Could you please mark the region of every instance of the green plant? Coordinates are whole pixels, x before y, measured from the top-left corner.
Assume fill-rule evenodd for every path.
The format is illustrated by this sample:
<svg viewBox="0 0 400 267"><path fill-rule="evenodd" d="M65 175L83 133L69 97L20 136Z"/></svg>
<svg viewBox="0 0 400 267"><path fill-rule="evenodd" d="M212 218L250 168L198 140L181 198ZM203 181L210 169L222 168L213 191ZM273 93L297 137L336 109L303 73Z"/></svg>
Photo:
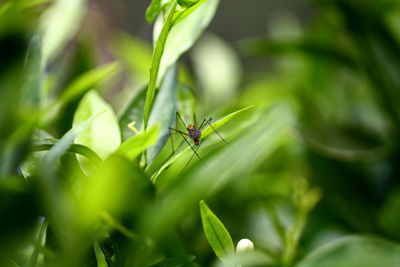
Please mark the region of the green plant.
<svg viewBox="0 0 400 267"><path fill-rule="evenodd" d="M326 266L398 266L400 232L398 166L400 39L397 24L400 8L396 1L373 1L341 0L319 1L315 6L315 17L303 31L287 30L295 35L285 39L284 26L279 26L277 37L247 40L241 43L242 53L248 57L273 56L274 66L268 74L257 75L240 66L235 50L217 36L208 35L193 47L211 21L219 4L219 0L152 0L146 12L147 21L154 24L153 47L127 34L112 32L105 45L114 59L106 62L93 51L99 46L92 38L95 26L85 22L91 11L86 0L9 0L0 5L0 266ZM186 122L196 124L194 113L214 118L211 125L203 129L198 152L204 163L195 158L185 167L193 152L179 136L169 136L169 128L174 127L176 111L181 113ZM194 72L179 58L190 50ZM230 145L221 142L212 129L218 129ZM168 142L171 137L177 146L173 152ZM275 24L289 25L277 18Z"/></svg>

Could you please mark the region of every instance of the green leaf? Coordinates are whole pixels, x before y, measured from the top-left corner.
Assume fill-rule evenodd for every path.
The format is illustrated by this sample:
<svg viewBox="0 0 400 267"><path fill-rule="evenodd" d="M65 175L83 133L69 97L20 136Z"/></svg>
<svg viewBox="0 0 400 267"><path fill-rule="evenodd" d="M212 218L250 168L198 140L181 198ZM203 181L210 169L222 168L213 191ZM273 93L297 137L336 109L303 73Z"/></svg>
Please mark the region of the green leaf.
<svg viewBox="0 0 400 267"><path fill-rule="evenodd" d="M160 129L159 125L155 125L146 131L131 137L121 144L121 145L116 152L120 154L131 160L133 160L139 155L147 149L150 145L154 144L157 139L158 134Z"/></svg>
<svg viewBox="0 0 400 267"><path fill-rule="evenodd" d="M200 200L200 211L204 232L209 243L213 249L215 253L220 259L225 256L234 253L234 247L232 239L227 230L222 223L217 217L209 208L206 204L204 200Z"/></svg>
<svg viewBox="0 0 400 267"><path fill-rule="evenodd" d="M42 79L41 52L41 43L39 38L36 36L30 40L30 44L28 48L25 65L26 65L25 76L26 77L22 89L22 99L25 105L34 107L38 107L40 103L42 91L41 89Z"/></svg>
<svg viewBox="0 0 400 267"><path fill-rule="evenodd" d="M42 120L42 124L49 124L68 103L79 98L102 82L118 73L121 69L120 63L116 62L111 62L113 63L108 63L86 72L81 75L69 85L67 87L56 101L47 107L46 111L43 116Z"/></svg>
<svg viewBox="0 0 400 267"><path fill-rule="evenodd" d="M205 165L201 164L180 175L176 175L177 179L173 181L166 197L149 212L149 215L143 218L143 222L146 226L146 230L154 235L161 232L167 227L171 227L183 219L198 201L206 195L212 195L217 193L220 188L230 182L239 182L238 180L248 176L251 170L264 165L269 159L268 157L279 147L291 137L288 131L293 122L293 116L288 106L281 104L274 107L268 110L255 110L252 115L246 118L249 122L246 127L235 131L238 133L235 139L229 139L231 146L224 146L217 152L202 158ZM176 173L181 170L171 168L171 173ZM159 185L168 179L163 180L159 182Z"/></svg>
<svg viewBox="0 0 400 267"><path fill-rule="evenodd" d="M128 68L130 72L134 86L143 86L148 82L149 70L151 66L152 58L152 48L150 44L138 38L132 36L126 33L118 33L113 40L113 51L120 61L125 64Z"/></svg>
<svg viewBox="0 0 400 267"><path fill-rule="evenodd" d="M158 38L155 46L150 74L149 86L147 90L145 106L144 107L144 129L148 128L147 127L148 121L151 111L155 95L158 78L163 76L163 72L159 75L160 62L161 62L167 38L173 24L173 17L177 4L176 0L174 1L169 11L166 19L163 26Z"/></svg>
<svg viewBox="0 0 400 267"><path fill-rule="evenodd" d="M219 2L219 0L202 0L182 13L176 18L174 20L174 25L171 30L166 41L164 52L161 59L160 68L157 79L157 84L159 84L165 73L168 68L177 61L178 58L185 52L191 48L200 35L209 24L215 13Z"/></svg>
<svg viewBox="0 0 400 267"><path fill-rule="evenodd" d="M296 265L298 267L329 267L340 266L363 267L390 266L400 266L400 245L379 238L362 236L347 236L332 241L318 248L312 252Z"/></svg>
<svg viewBox="0 0 400 267"><path fill-rule="evenodd" d="M89 159L95 164L99 165L102 161L102 160L94 151L87 147L82 145L75 144L71 144L67 150L69 152L75 153L84 156ZM54 139L50 139L52 140L45 139L47 140L35 140L35 141L32 147L32 151L37 152L49 150L60 140Z"/></svg>
<svg viewBox="0 0 400 267"><path fill-rule="evenodd" d="M43 15L41 23L41 30L43 34L43 61L45 64L54 59L67 43L67 42L71 40L78 30L85 15L86 11L86 0L59 0L54 3Z"/></svg>
<svg viewBox="0 0 400 267"><path fill-rule="evenodd" d="M117 149L121 142L120 132L118 123L113 110L99 95L96 91L89 91L81 101L74 115L73 125L79 125L80 123L97 114L101 114L95 121L76 138L75 143L84 145L93 150L104 159Z"/></svg>
<svg viewBox="0 0 400 267"><path fill-rule="evenodd" d="M206 127L202 133L201 139L203 139L209 135L210 134L214 132L213 128L216 130L237 116L241 113L254 107L254 105L252 105L234 112L229 114L223 118L211 124L212 126L212 127L210 126Z"/></svg>
<svg viewBox="0 0 400 267"><path fill-rule="evenodd" d="M182 7L190 7L194 5L200 1L201 0L178 0L178 4Z"/></svg>
<svg viewBox="0 0 400 267"><path fill-rule="evenodd" d="M64 104L84 94L91 89L106 80L118 73L121 69L120 62L110 62L112 63L107 63L96 68L88 71L81 75L75 80L65 89L60 97L60 101Z"/></svg>
<svg viewBox="0 0 400 267"><path fill-rule="evenodd" d="M176 66L171 66L165 77L163 81L159 92L156 98L149 120L149 126L156 124L160 125L160 129L159 136L157 143L148 149L148 156L147 163L149 164L157 155L165 143L169 135L169 129L173 124L175 120L177 107L177 102L176 98L177 90L177 73Z"/></svg>
<svg viewBox="0 0 400 267"><path fill-rule="evenodd" d="M154 23L154 22L159 14L162 10L168 3L163 3L162 4L163 0L152 0L151 4L149 6L146 11L146 20L150 23Z"/></svg>
<svg viewBox="0 0 400 267"><path fill-rule="evenodd" d="M74 125L72 129L71 129L51 148L43 159L42 169L46 173L48 169L52 169L57 160L65 153L76 138L79 135L88 127L99 114L95 114L81 123Z"/></svg>
<svg viewBox="0 0 400 267"><path fill-rule="evenodd" d="M155 182L160 174L168 167L176 161L180 157L191 149L192 148L188 147L182 151L178 153L177 153L161 166L159 170L153 174L152 178L153 182ZM214 129L216 130L221 127L235 117L244 111L245 111L253 107L254 106L248 106L248 107L238 110L211 124ZM209 135L215 131L208 125L202 132L201 139L202 140Z"/></svg>
<svg viewBox="0 0 400 267"><path fill-rule="evenodd" d="M146 91L147 85L146 88L141 89L134 95L129 99L125 105L118 114L118 118L123 140L126 140L136 133L128 126L134 121L134 126L139 131L142 127L143 122L144 106L146 98Z"/></svg>
<svg viewBox="0 0 400 267"><path fill-rule="evenodd" d="M229 105L235 96L242 78L242 72L239 58L234 49L226 42L214 35L210 34L206 34L196 45L191 53L191 58L193 59L194 67L199 83L201 86L204 100L211 109L216 107L221 108L225 105Z"/></svg>
<svg viewBox="0 0 400 267"><path fill-rule="evenodd" d="M108 267L108 265L104 254L100 246L97 241L94 241L93 246L93 247L95 254L97 263L97 267Z"/></svg>

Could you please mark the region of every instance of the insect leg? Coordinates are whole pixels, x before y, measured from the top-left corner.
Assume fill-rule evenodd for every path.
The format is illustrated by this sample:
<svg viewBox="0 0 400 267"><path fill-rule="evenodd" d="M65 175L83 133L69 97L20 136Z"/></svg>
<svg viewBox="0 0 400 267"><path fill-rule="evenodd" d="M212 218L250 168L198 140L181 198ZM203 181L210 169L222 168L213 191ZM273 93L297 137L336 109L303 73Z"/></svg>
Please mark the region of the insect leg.
<svg viewBox="0 0 400 267"><path fill-rule="evenodd" d="M192 154L192 155L188 161L185 166L181 171L179 174L180 176L188 166L191 161L193 158L195 154ZM196 151L195 153L197 153L198 148L199 150L200 146L200 145L196 147L195 151Z"/></svg>
<svg viewBox="0 0 400 267"><path fill-rule="evenodd" d="M176 116L177 116L184 127L186 130L187 125L184 121L179 113L180 112L176 112Z"/></svg>
<svg viewBox="0 0 400 267"><path fill-rule="evenodd" d="M212 118L211 118L207 120L205 118L202 124L202 126L204 122L210 126L213 130L219 137L220 139L228 145L230 145L230 143L225 140L219 133L212 125L211 122Z"/></svg>

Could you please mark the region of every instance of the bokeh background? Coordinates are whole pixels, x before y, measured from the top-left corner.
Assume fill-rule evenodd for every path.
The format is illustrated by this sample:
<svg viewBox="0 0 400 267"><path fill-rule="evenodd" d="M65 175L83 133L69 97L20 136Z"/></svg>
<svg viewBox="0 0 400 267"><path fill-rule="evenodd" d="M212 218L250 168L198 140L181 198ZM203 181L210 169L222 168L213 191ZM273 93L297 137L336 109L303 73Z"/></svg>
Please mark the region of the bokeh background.
<svg viewBox="0 0 400 267"><path fill-rule="evenodd" d="M155 100L150 111L148 128L143 121L153 50L154 26L146 20L145 12L151 1L62 0L14 1L0 0L0 266L238 266L400 266L400 164L400 5L397 0L357 0L271 1L207 0L205 14L213 18L206 28L183 20L179 25L188 25L191 30L172 35L178 41L167 43L167 56L178 59L162 64L164 77L158 77ZM207 124L204 130L197 156L178 134L169 134L169 126L186 131L174 115L179 111L186 123L199 124L203 118L211 118L223 139ZM214 242L203 226L218 217L227 230L222 233L228 252L220 256ZM245 237L253 242L255 250L244 254L234 252L236 244ZM200 215L199 203L203 199L212 212ZM198 39L192 32L202 33Z"/></svg>

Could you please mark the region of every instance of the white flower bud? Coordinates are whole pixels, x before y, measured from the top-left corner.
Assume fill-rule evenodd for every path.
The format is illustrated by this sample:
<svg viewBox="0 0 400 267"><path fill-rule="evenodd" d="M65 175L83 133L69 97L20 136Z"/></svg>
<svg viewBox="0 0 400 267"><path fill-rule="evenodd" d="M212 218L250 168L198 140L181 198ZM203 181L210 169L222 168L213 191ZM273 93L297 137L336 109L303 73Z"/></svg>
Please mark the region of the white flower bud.
<svg viewBox="0 0 400 267"><path fill-rule="evenodd" d="M248 239L241 239L238 243L236 247L236 253L247 252L254 251L254 245L252 241Z"/></svg>

